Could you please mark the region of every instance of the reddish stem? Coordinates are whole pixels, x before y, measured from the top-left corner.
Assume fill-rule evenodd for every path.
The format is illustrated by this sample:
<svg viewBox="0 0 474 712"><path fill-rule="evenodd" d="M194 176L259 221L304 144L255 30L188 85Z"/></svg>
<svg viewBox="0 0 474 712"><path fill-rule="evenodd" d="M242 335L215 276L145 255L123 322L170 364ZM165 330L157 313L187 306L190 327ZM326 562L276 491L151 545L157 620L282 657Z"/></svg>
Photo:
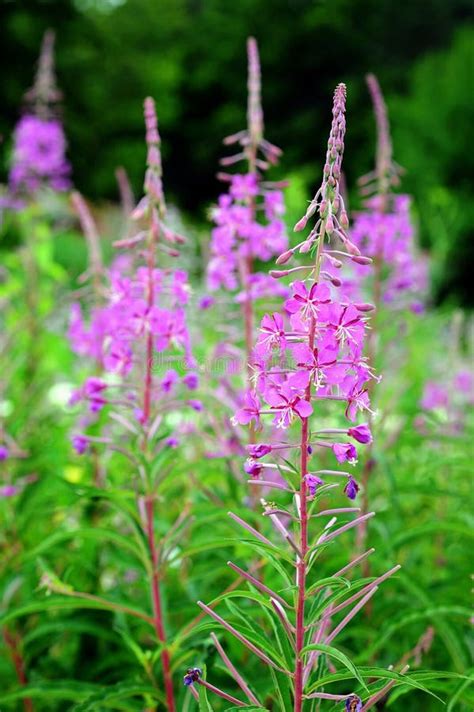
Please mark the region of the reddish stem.
<svg viewBox="0 0 474 712"><path fill-rule="evenodd" d="M150 418L151 408L152 384L153 374L153 336L149 328L146 339L146 358L144 388L143 411L143 419L146 424ZM149 314L154 304L154 287L153 274L155 266L155 260L154 258L155 248L159 235L159 227L153 223L151 227L148 239L147 254L148 285L147 286L147 305Z"/></svg>
<svg viewBox="0 0 474 712"><path fill-rule="evenodd" d="M152 564L151 593L152 597L154 626L158 639L162 645L166 646L166 637L163 622L160 587L160 583L158 569L158 551L156 546L154 524L154 500L152 496L148 496L145 500L146 524L146 531ZM176 708L175 706L170 658L169 651L164 647L161 654L164 681L168 712L175 712Z"/></svg>
<svg viewBox="0 0 474 712"><path fill-rule="evenodd" d="M18 641L10 632L6 627L3 628L3 634L6 645L10 652L11 657L15 670L18 682L20 686L25 687L28 683L23 659L21 653L18 648ZM23 705L26 712L34 712L33 704L31 698L23 698Z"/></svg>
<svg viewBox="0 0 474 712"><path fill-rule="evenodd" d="M306 580L306 557L308 549L308 524L307 501L307 487L305 477L308 470L309 418L302 419L300 454L300 541L299 546L302 556L298 558L297 571L297 578L298 592L296 618L296 651L294 712L301 712L303 703L304 670L302 650L304 646L305 620ZM309 348L314 350L315 322L312 317L310 326L309 341ZM311 399L311 381L306 388L305 398L309 403Z"/></svg>

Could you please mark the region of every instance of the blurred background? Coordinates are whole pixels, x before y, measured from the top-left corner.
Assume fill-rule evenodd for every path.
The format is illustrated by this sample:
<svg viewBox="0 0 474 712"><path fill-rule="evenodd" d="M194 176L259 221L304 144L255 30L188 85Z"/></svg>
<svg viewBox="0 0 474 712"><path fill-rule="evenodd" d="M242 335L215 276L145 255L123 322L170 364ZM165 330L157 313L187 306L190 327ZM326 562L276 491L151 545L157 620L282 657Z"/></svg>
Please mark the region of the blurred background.
<svg viewBox="0 0 474 712"><path fill-rule="evenodd" d="M345 167L352 209L357 207L356 179L373 166L375 135L371 104L363 77L369 71L377 73L389 107L396 161L404 167L403 191L413 194L421 246L431 252L434 301L451 305L472 306L474 203L471 198L474 152L468 149L474 120L472 97L474 73L474 11L470 0L299 0L1 0L0 49L3 78L0 90L1 180L6 180L12 132L22 108L23 93L32 83L42 35L49 26L56 31L57 78L64 93L64 119L75 186L98 204L118 200L114 169L123 164L138 196L144 163L142 101L148 93L156 98L161 123L167 192L185 215L193 211L195 221L206 221L206 210L220 191L215 176L222 150L221 139L245 126L246 92L246 36L253 34L259 41L263 75L263 99L267 138L283 148L285 157L273 176L288 177L309 196L319 178L317 174L324 152L333 86L341 80L348 84L348 131Z"/></svg>

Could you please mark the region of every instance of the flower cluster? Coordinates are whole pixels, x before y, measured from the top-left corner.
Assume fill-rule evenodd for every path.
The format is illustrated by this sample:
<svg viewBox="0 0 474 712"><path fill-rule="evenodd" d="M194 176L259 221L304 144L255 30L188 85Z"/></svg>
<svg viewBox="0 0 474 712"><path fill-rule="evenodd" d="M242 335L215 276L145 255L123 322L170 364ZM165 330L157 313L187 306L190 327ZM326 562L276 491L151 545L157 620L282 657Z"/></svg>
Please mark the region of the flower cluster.
<svg viewBox="0 0 474 712"><path fill-rule="evenodd" d="M287 248L287 236L283 220L284 208L283 195L277 184L263 181L261 172L277 162L282 151L263 138L263 115L260 96L261 89L260 66L256 41L250 37L248 44L249 79L248 84L248 128L224 140L227 145L238 143L242 149L240 153L221 160L222 165L229 166L242 160L247 162L248 172L233 174L222 173L218 176L229 184L228 191L219 197L218 204L212 211L213 227L210 249L211 253L207 274L208 287L212 292L222 288L232 292L242 286L245 296L240 295L239 301L281 294L281 288L263 274L253 272L253 260L267 261Z"/></svg>
<svg viewBox="0 0 474 712"><path fill-rule="evenodd" d="M388 209L382 209L382 199L376 195L366 202L366 209L356 215L351 232L351 239L367 255L381 263L383 286L382 300L388 306L399 308L407 304L414 313L423 312L423 300L419 298L426 294L428 289L428 266L426 260L417 252L415 242L415 232L410 213L410 198L406 195L393 195L390 200ZM373 276L374 266L355 265L355 284L362 284Z"/></svg>
<svg viewBox="0 0 474 712"><path fill-rule="evenodd" d="M64 191L70 188L70 166L65 157L66 149L66 140L61 122L56 119L46 120L33 115L25 115L20 120L15 129L14 138L13 161L9 177L10 189L15 193L25 192L29 194L35 193L42 187L47 186L57 191Z"/></svg>
<svg viewBox="0 0 474 712"><path fill-rule="evenodd" d="M344 143L346 87L340 83L334 93L333 117L321 187L294 230L303 230L313 214L317 214L316 226L301 243L280 255L276 263L283 264L289 261L296 250L313 255L312 264L272 273L278 278L301 271L308 273L306 278L295 281L281 311L265 315L250 363L254 373L253 388L246 393L244 403L234 415L234 424L251 424L259 430L264 416L273 416L274 433L283 433L294 421L298 426L299 442L293 443L288 435L275 442L250 442L245 469L254 487L281 490L292 495L294 506L290 512L285 504L261 499L264 515L284 542L280 547L247 521L230 511L230 516L258 546L278 554L285 552L278 564L278 572L283 573L288 556L293 557L294 587L289 587L284 572L284 588L274 591L260 578L229 561L229 566L265 597L264 608L274 614L275 626L282 626L289 641L288 649L295 662L291 672L286 658L278 658L271 645L264 650L252 636L252 627L246 627L243 616L238 630L210 606L198 601L201 609L267 665L288 677L293 712L302 712L307 700L330 700L341 703L347 712L361 712L362 699L355 693L337 694L317 690L311 683L312 672L317 668L320 680L319 657L375 593L379 584L398 570L399 565L359 588L357 592L334 607L332 583L318 601L319 610L310 603L312 593L320 592L326 583L309 582L318 550L352 528L364 525L374 512L358 515L360 507L348 506L318 510L317 501L336 485L325 482L326 477L337 476L345 479L344 491L350 500L355 499L359 487L352 474L336 469L312 469L311 462L319 447L329 449L338 463L354 464L357 456L355 443L368 445L373 439L368 423L355 424L358 411L371 412L367 385L374 377L363 354L367 313L373 309L371 304L355 302L338 293L339 286L322 266L339 260L325 244L326 239L338 239L345 247L337 255L368 264L371 258L363 256L347 235L348 222L339 188ZM346 427L314 428L313 412L317 408L319 419L332 401L345 406ZM225 665L251 704L263 706L213 635L213 642ZM196 699L195 682L236 705L245 706L243 702L194 675L191 668L183 680ZM334 581L365 559L374 550L368 549L334 574ZM283 479L276 481L261 475L276 468ZM322 516L330 518L315 537L313 529ZM355 514L356 518L337 527L339 516ZM349 610L337 624L333 617L348 606ZM367 708L372 707L379 697L373 695L367 701ZM263 461L268 457L279 458L277 463Z"/></svg>
<svg viewBox="0 0 474 712"><path fill-rule="evenodd" d="M66 149L67 145L62 124L58 118L57 105L62 95L57 88L54 72L54 34L49 30L44 37L34 86L25 94L26 112L15 128L14 137L13 158L9 178L10 191L14 194L33 194L43 187L49 187L56 191L64 191L70 188L70 166L66 158Z"/></svg>
<svg viewBox="0 0 474 712"><path fill-rule="evenodd" d="M427 414L438 416L442 424L442 429L453 435L460 434L464 429L467 411L474 405L474 376L470 368L461 368L453 373L448 379L430 380L425 383L420 405L426 415L420 415L415 422L421 432L425 432L428 423Z"/></svg>
<svg viewBox="0 0 474 712"><path fill-rule="evenodd" d="M428 290L428 267L426 259L417 251L414 226L410 214L410 196L393 194L392 189L399 184L400 168L393 162L389 123L385 102L375 75L368 75L367 81L373 104L377 127L377 153L375 170L360 179L362 193L366 196L364 209L356 214L351 232L351 240L373 260L373 266L355 265L354 279L344 284L352 293L371 280L375 300L378 307L382 303L395 308L409 307L415 313L423 312L423 302Z"/></svg>
<svg viewBox="0 0 474 712"><path fill-rule="evenodd" d="M345 243L349 259L361 257L345 233L346 219L343 202L338 189L343 148L345 91L340 86L336 93L333 122L322 186L296 229L303 229L309 217L317 210L320 216L315 228L299 247L303 253L316 249L315 263L308 268L310 278L293 282L282 313L267 314L263 317L252 361L254 373L254 390L247 392L244 406L235 413L235 422L243 425L252 422L259 428L262 416L270 414L277 429L287 429L294 420L305 421L312 415L315 403L337 401L345 404L345 418L353 424L359 412L371 412L367 385L373 375L363 354L366 331L366 313L372 309L370 304L353 302L337 296L337 289L320 278L328 279L320 269L320 262L327 256L331 261L331 251L325 251L323 245L324 235L334 233ZM344 436L359 443L371 442L370 428L364 424L358 426L314 431L311 435L308 455L312 455L315 448L329 448L339 463L355 464L358 454L352 441L334 442ZM255 461L279 448L259 444L250 446L250 455ZM311 495L322 480L309 471L304 476ZM348 473L346 493L353 500L359 487ZM256 476L260 475L261 467L247 465L247 471ZM286 252L278 262L286 261L290 258Z"/></svg>
<svg viewBox="0 0 474 712"><path fill-rule="evenodd" d="M183 354L188 369L194 366L186 317L186 307L191 293L187 274L184 270L160 269L155 264L155 255L158 250L176 257L175 245L183 242L184 238L170 229L164 222L166 209L162 190L160 144L154 105L152 99L146 99L145 106L148 150L145 195L133 212L134 219L145 223L136 235L114 243L117 247L130 248L138 245L144 247L145 265L141 259L143 252L138 252L138 260L117 258L109 271L104 289L106 303L92 308L88 319L84 318L80 303L73 304L69 332L71 347L78 354L93 359L104 373L102 377L90 377L72 396L72 403L83 402L87 403L91 420L107 404L118 405L132 409L136 420L143 426L149 422L152 404L166 397L172 398L179 385L192 392L198 386L198 376L191 370L182 378L174 368L166 368L160 373L156 362L167 350L176 349ZM88 447L88 437L80 434L73 437L73 444L80 454ZM186 405L194 410L201 410L201 405L197 399L190 398ZM144 382L145 388L140 401L139 384Z"/></svg>
<svg viewBox="0 0 474 712"><path fill-rule="evenodd" d="M215 226L212 231L211 248L211 257L208 267L208 286L211 291L223 288L234 292L242 283L243 264L248 264L250 260L268 261L272 257L279 254L286 248L287 240L284 223L281 217L284 212L283 197L281 191L262 187L257 174L234 174L230 180L229 192L220 196L217 207L213 210L212 215ZM257 273L249 276L252 299L275 294L279 286L272 280L265 279L266 275ZM260 222L256 217L256 210L264 216L264 222Z"/></svg>

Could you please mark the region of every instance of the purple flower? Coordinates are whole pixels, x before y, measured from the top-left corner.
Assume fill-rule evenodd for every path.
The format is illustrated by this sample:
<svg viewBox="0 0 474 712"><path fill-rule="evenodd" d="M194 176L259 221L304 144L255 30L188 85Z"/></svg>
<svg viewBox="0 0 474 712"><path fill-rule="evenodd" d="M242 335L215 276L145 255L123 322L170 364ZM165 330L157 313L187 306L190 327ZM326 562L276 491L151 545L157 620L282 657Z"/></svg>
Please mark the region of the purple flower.
<svg viewBox="0 0 474 712"><path fill-rule="evenodd" d="M179 439L173 436L169 436L165 441L165 445L168 447L173 449L178 447L180 443Z"/></svg>
<svg viewBox="0 0 474 712"><path fill-rule="evenodd" d="M189 686L198 681L202 674L202 670L198 668L189 668L187 672L183 679L184 686Z"/></svg>
<svg viewBox="0 0 474 712"><path fill-rule="evenodd" d="M197 374L193 373L188 373L182 378L183 382L189 390L196 390L198 387L199 383L199 379Z"/></svg>
<svg viewBox="0 0 474 712"><path fill-rule="evenodd" d="M426 383L421 403L422 407L427 410L431 410L439 408L444 408L448 407L449 397L448 391L445 386L439 384L431 381Z"/></svg>
<svg viewBox="0 0 474 712"><path fill-rule="evenodd" d="M257 180L257 176L252 173L247 175L237 174L233 175L230 188L230 193L235 199L243 201L249 198L254 197L258 194L259 190Z"/></svg>
<svg viewBox="0 0 474 712"><path fill-rule="evenodd" d="M79 455L83 454L88 450L90 441L89 442L89 438L81 434L77 434L72 436L72 443L73 447Z"/></svg>
<svg viewBox="0 0 474 712"><path fill-rule="evenodd" d="M203 405L201 401L194 399L190 399L185 402L192 408L192 409L200 413L203 409Z"/></svg>
<svg viewBox="0 0 474 712"><path fill-rule="evenodd" d="M242 408L240 408L232 419L235 424L247 425L253 420L258 428L260 421L260 411L261 409L258 397L248 390L244 396L244 404Z"/></svg>
<svg viewBox="0 0 474 712"><path fill-rule="evenodd" d="M358 442L362 444L367 444L372 442L372 434L368 424L364 423L357 426L353 428L348 428L348 435L353 438Z"/></svg>
<svg viewBox="0 0 474 712"><path fill-rule="evenodd" d="M248 474L253 478L258 478L262 470L262 465L252 458L247 458L244 465L244 471Z"/></svg>
<svg viewBox="0 0 474 712"><path fill-rule="evenodd" d="M256 459L261 458L268 454L272 451L272 446L267 444L252 444L247 446L248 451L250 456Z"/></svg>
<svg viewBox="0 0 474 712"><path fill-rule="evenodd" d="M353 694L346 699L345 708L346 712L361 712L362 708L362 701L357 695Z"/></svg>
<svg viewBox="0 0 474 712"><path fill-rule="evenodd" d="M357 450L352 444L348 443L335 443L332 447L333 452L336 457L337 461L341 463L347 461L351 464L355 464L357 461Z"/></svg>
<svg viewBox="0 0 474 712"><path fill-rule="evenodd" d="M346 485L344 489L344 493L346 494L349 499L354 500L356 497L359 490L359 486L355 480L352 476L350 476Z"/></svg>
<svg viewBox="0 0 474 712"><path fill-rule="evenodd" d="M314 283L308 290L304 282L298 281L291 285L293 296L285 302L285 308L289 314L293 314L300 312L301 316L305 319L312 317L317 319L319 308L321 304L327 304L330 300L330 291L328 286L324 284Z"/></svg>
<svg viewBox="0 0 474 712"><path fill-rule="evenodd" d="M9 452L8 448L4 445L0 445L0 462L3 461L5 461L9 456Z"/></svg>
<svg viewBox="0 0 474 712"><path fill-rule="evenodd" d="M13 485L6 485L2 487L0 487L0 497L11 497L19 493L19 488Z"/></svg>
<svg viewBox="0 0 474 712"><path fill-rule="evenodd" d="M307 486L311 497L315 496L317 489L320 485L324 484L323 480L316 476L309 473L304 476L304 478Z"/></svg>
<svg viewBox="0 0 474 712"><path fill-rule="evenodd" d="M161 387L164 393L170 393L173 389L179 379L177 372L173 369L169 369L165 374L165 375L161 382Z"/></svg>
<svg viewBox="0 0 474 712"><path fill-rule="evenodd" d="M69 178L70 167L65 157L66 147L66 141L61 123L54 119L45 120L33 115L26 115L21 118L16 127L14 135L13 162L9 177L10 186L13 192L22 192L33 193L43 186L47 186L57 191L69 190L70 184Z"/></svg>
<svg viewBox="0 0 474 712"><path fill-rule="evenodd" d="M212 307L215 303L215 298L209 295L204 295L200 300L198 304L199 309L204 310L206 310Z"/></svg>

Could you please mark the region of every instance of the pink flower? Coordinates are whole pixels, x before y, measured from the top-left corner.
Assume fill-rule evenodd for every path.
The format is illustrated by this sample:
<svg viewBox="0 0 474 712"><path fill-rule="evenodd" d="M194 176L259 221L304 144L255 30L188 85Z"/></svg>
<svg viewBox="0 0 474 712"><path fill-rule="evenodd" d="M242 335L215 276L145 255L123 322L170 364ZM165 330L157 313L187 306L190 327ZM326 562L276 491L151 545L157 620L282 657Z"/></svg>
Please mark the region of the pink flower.
<svg viewBox="0 0 474 712"><path fill-rule="evenodd" d="M346 485L344 489L344 493L346 494L349 499L354 500L356 497L359 490L359 486L355 480L352 476L350 476Z"/></svg>
<svg viewBox="0 0 474 712"><path fill-rule="evenodd" d="M259 459L270 453L272 450L272 446L267 444L252 444L247 447L250 456L255 459Z"/></svg>
<svg viewBox="0 0 474 712"><path fill-rule="evenodd" d="M447 408L449 397L447 389L443 386L434 382L430 381L426 383L421 403L422 407L427 410L431 410L439 408Z"/></svg>
<svg viewBox="0 0 474 712"><path fill-rule="evenodd" d="M357 453L356 449L352 444L346 443L335 443L332 447L333 452L338 462L342 463L347 461L351 464L355 464L357 461Z"/></svg>
<svg viewBox="0 0 474 712"><path fill-rule="evenodd" d="M257 195L259 191L257 180L257 175L250 173L245 175L239 174L234 174L231 181L230 192L231 196L238 200L246 200Z"/></svg>
<svg viewBox="0 0 474 712"><path fill-rule="evenodd" d="M371 443L373 439L371 431L368 424L364 423L357 426L353 428L348 428L348 435L353 438L357 441L362 444L366 444Z"/></svg>
<svg viewBox="0 0 474 712"><path fill-rule="evenodd" d="M88 450L90 442L87 437L81 434L77 434L72 437L72 444L77 453L80 455L84 454Z"/></svg>
<svg viewBox="0 0 474 712"><path fill-rule="evenodd" d="M274 422L278 428L287 428L291 423L296 415L302 418L307 418L312 414L313 410L311 403L302 398L291 386L288 380L278 388L270 388L265 395L265 399L272 409L277 411Z"/></svg>
<svg viewBox="0 0 474 712"><path fill-rule="evenodd" d="M244 396L244 406L239 410L237 412L233 418L233 422L243 425L246 425L253 421L257 427L260 425L260 409L261 411L260 403L256 395L254 395L251 391L247 391Z"/></svg>
<svg viewBox="0 0 474 712"><path fill-rule="evenodd" d="M314 497L316 493L318 487L324 484L323 480L316 476L309 473L304 476L304 478L310 494L310 497Z"/></svg>
<svg viewBox="0 0 474 712"><path fill-rule="evenodd" d="M281 315L275 312L272 316L266 314L261 321L260 332L255 350L259 354L265 354L276 348L281 349L286 348L287 343L285 337L284 321Z"/></svg>
<svg viewBox="0 0 474 712"><path fill-rule="evenodd" d="M291 285L293 296L285 302L285 310L291 314L301 312L302 318L307 319L311 317L317 320L320 305L329 303L330 299L330 291L328 286L324 284L313 283L309 291L303 282L297 281Z"/></svg>

